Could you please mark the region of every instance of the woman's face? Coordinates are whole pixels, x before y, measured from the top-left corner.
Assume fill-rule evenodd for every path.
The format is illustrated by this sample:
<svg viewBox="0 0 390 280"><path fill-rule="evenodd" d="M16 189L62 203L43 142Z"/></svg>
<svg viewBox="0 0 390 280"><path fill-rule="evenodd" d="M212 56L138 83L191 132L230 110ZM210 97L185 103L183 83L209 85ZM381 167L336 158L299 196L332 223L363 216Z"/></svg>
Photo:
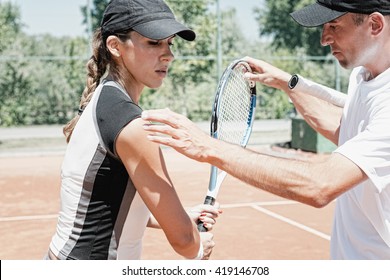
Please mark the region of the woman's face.
<svg viewBox="0 0 390 280"><path fill-rule="evenodd" d="M141 84L150 88L157 88L161 86L164 78L167 76L169 67L174 58L171 48L175 35L162 40L153 40L145 37L136 32L131 32L130 39L120 43L119 49L120 53L122 67L120 68L126 73L121 73L126 80L129 79L133 82Z"/></svg>

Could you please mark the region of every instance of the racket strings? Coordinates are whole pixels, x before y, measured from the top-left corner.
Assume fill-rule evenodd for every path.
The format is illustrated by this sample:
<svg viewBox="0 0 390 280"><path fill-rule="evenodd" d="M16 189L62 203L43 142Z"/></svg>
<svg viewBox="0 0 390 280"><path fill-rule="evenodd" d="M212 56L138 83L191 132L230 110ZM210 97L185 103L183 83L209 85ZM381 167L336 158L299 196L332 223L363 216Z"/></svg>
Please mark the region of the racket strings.
<svg viewBox="0 0 390 280"><path fill-rule="evenodd" d="M236 144L243 144L241 143L245 138L246 134L248 133L249 123L248 123L251 116L252 106L252 98L249 83L243 78L244 72L243 66L239 66L234 68L226 82L223 95L221 97L218 115L218 138L224 141Z"/></svg>

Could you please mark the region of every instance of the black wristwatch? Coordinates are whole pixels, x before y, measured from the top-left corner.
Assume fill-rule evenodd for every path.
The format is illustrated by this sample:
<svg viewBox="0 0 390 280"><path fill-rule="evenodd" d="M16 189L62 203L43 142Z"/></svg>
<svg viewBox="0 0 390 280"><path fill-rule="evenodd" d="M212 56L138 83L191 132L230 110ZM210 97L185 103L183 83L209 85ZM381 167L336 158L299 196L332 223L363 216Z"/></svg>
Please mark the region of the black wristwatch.
<svg viewBox="0 0 390 280"><path fill-rule="evenodd" d="M297 85L299 80L299 76L296 74L292 75L292 76L288 83L288 87L291 89L294 89L296 85Z"/></svg>

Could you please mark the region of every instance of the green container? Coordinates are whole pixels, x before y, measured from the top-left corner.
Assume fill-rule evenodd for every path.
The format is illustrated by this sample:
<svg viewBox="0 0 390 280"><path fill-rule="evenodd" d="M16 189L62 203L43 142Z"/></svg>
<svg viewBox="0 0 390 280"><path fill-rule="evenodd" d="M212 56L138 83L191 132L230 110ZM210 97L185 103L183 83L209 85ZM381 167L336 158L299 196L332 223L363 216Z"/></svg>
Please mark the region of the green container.
<svg viewBox="0 0 390 280"><path fill-rule="evenodd" d="M299 149L304 151L308 151L318 153L330 153L334 151L337 147L336 145L317 132L308 125L305 120L300 117L292 118L291 141L291 147L295 149Z"/></svg>

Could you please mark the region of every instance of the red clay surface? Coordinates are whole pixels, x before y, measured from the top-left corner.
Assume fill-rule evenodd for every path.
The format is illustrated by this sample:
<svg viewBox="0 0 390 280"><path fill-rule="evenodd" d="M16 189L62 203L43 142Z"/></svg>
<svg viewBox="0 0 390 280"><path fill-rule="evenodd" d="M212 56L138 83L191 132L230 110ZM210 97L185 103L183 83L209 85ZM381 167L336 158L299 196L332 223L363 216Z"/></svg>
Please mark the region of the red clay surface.
<svg viewBox="0 0 390 280"><path fill-rule="evenodd" d="M320 260L329 259L329 241L334 203L322 209L317 209L280 198L250 186L228 175L221 189L218 199L224 212L219 219L213 231L216 244L211 259L220 260L228 259L247 260ZM35 156L0 158L0 260L27 260L42 259L46 252L56 225L56 217L59 207L60 169L63 156ZM209 180L209 165L192 161L170 149L164 149L165 158L173 181L184 206L193 206L203 201ZM144 249L142 258L146 260L182 259L170 247L162 231L148 228L144 238ZM317 160L315 155L286 150L275 150L278 155L298 157L308 160Z"/></svg>

